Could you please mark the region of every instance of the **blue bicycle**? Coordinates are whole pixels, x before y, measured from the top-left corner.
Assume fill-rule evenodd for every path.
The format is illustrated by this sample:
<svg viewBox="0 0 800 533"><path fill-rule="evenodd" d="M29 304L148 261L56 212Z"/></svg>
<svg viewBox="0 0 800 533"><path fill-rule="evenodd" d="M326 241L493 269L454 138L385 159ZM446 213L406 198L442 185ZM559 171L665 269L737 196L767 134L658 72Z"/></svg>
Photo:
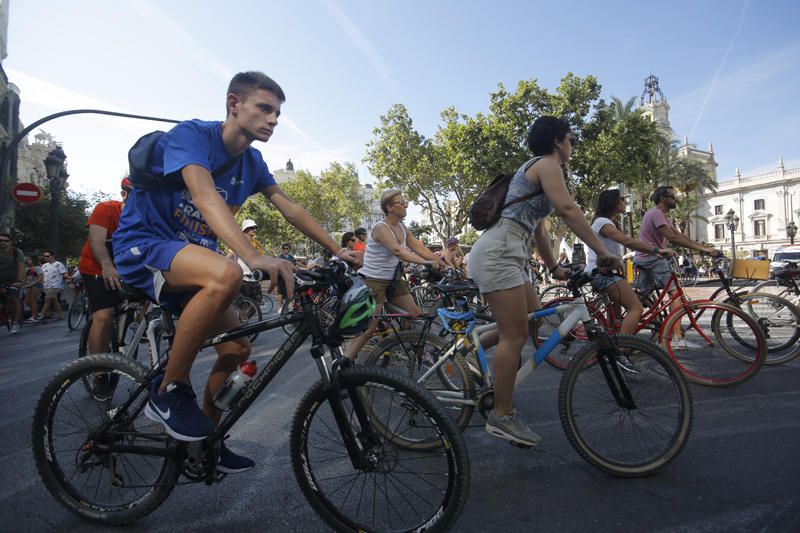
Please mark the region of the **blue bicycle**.
<svg viewBox="0 0 800 533"><path fill-rule="evenodd" d="M579 288L590 280L583 272L575 272L567 285L576 299L560 305L533 312L528 316L533 321L559 312L564 316L560 326L541 340L540 348L531 354L530 364L523 364L517 374L516 385L525 380L576 325L582 321L590 341L572 360L561 380L559 394L559 412L562 425L569 441L579 454L596 468L616 476L639 477L653 474L674 460L687 441L692 424L693 412L690 391L680 371L662 348L636 336L610 335L592 320ZM481 334L495 328L495 323L478 327L472 310L439 309L438 313L450 341L434 335L411 337L388 337L366 358L366 363L387 367L410 377L420 383L442 403L462 430L467 427L476 408L485 419L494 404L493 377L486 353L479 339Z"/></svg>

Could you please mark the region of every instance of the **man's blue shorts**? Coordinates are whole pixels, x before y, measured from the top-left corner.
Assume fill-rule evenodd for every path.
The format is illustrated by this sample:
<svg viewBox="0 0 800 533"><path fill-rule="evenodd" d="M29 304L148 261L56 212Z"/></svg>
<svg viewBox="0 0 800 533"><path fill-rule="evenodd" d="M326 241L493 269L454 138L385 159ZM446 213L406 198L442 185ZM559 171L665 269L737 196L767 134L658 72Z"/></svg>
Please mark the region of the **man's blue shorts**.
<svg viewBox="0 0 800 533"><path fill-rule="evenodd" d="M190 292L174 292L165 290L166 283L163 272L169 271L173 259L188 243L181 241L172 241L160 239L141 240L135 245L114 253L114 259L119 274L123 281L145 292L149 298L163 306L177 309L194 293Z"/></svg>

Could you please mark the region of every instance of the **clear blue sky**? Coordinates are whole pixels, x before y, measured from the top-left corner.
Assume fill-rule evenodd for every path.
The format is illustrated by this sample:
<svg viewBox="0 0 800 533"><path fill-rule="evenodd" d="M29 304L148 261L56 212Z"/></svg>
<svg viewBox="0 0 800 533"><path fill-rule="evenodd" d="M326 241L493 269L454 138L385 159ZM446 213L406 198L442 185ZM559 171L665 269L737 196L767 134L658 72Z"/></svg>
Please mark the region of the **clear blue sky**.
<svg viewBox="0 0 800 533"><path fill-rule="evenodd" d="M406 105L421 134L433 136L442 110L451 105L467 115L487 110L489 93L501 82L513 88L520 79L534 78L551 91L567 72L596 76L603 87L603 98L640 96L646 75L656 74L671 108L670 119L676 134L705 149L713 141L721 181L732 176L737 166L747 173L774 170L781 156L788 167L800 166L800 107L797 96L800 78L800 4L797 0L633 2L433 1L317 0L301 1L119 0L71 1L11 0L7 59L2 63L11 81L21 88L23 122L28 124L45 115L70 108L93 107L176 118L224 119L224 93L230 77L239 70L261 70L276 79L288 94L279 126L269 143L258 145L272 169L282 168L290 156L298 167L317 173L333 161L353 161L360 165L362 182L373 181L360 161L380 117L394 102ZM102 189L114 194L126 166L127 149L138 136L160 125L124 119L81 116L56 120L44 126L65 148L74 189Z"/></svg>

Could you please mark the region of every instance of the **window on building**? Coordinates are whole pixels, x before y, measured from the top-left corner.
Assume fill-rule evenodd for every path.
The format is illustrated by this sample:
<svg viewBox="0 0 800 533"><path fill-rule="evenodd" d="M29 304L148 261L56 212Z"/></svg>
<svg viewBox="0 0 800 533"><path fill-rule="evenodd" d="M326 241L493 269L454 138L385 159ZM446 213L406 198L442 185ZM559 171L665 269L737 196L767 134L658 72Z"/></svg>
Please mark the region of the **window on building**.
<svg viewBox="0 0 800 533"><path fill-rule="evenodd" d="M765 225L765 220L753 220L753 232L756 237L762 236L766 236Z"/></svg>
<svg viewBox="0 0 800 533"><path fill-rule="evenodd" d="M723 206L721 205L715 205L714 208L714 214L717 215L722 215Z"/></svg>
<svg viewBox="0 0 800 533"><path fill-rule="evenodd" d="M757 199L755 200L754 201L754 210L764 210L765 208L765 200L763 199Z"/></svg>
<svg viewBox="0 0 800 533"><path fill-rule="evenodd" d="M724 224L715 224L714 227L714 232L715 240L721 240L725 238L724 228Z"/></svg>

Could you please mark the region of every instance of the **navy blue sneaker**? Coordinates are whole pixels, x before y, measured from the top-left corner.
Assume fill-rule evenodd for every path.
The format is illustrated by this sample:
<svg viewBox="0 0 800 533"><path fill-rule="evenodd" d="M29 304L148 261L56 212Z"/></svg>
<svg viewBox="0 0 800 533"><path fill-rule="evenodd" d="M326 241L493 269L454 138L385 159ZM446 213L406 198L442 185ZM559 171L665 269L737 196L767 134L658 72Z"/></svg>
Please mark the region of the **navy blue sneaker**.
<svg viewBox="0 0 800 533"><path fill-rule="evenodd" d="M196 441L201 440L208 436L214 429L214 424L202 411L197 405L195 393L190 385L176 381L169 383L163 392L159 394L158 392L163 376L159 376L152 382L148 403L145 408L145 414L149 419L162 424L169 435L178 440L185 441Z"/></svg>
<svg viewBox="0 0 800 533"><path fill-rule="evenodd" d="M242 473L255 467L254 461L246 457L238 455L227 448L223 441L220 445L220 450L219 459L217 465L217 471L228 474Z"/></svg>

